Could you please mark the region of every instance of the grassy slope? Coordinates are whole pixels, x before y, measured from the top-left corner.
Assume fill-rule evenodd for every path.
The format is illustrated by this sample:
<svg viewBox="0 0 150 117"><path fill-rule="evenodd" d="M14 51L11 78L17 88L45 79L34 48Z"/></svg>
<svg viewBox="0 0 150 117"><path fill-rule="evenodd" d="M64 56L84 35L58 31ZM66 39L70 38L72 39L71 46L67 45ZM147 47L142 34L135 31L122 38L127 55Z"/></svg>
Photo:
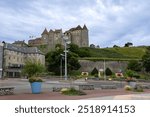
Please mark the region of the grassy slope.
<svg viewBox="0 0 150 117"><path fill-rule="evenodd" d="M113 61L120 60L124 60L122 61L127 60L137 60L141 59L144 54L145 54L146 48L147 47L122 47L118 48L84 48L88 50L89 50L91 57L80 58L83 59L96 61L99 60L115 60ZM46 53L47 51L47 46L45 45L42 45L40 46L37 47L43 52Z"/></svg>
<svg viewBox="0 0 150 117"><path fill-rule="evenodd" d="M141 59L144 54L146 50L146 48L144 47L124 47L122 48L106 48L100 49L96 48L98 49L92 48L87 48L90 52L91 53L91 57L85 58L83 59L94 60L100 60L104 59L109 60L128 60L137 59Z"/></svg>

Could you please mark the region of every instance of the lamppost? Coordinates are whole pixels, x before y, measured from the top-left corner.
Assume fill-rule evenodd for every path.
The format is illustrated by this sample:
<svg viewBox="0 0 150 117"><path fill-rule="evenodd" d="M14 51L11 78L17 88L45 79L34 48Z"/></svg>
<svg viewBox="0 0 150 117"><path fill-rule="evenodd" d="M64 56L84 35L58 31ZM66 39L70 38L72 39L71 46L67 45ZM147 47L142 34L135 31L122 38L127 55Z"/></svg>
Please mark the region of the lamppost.
<svg viewBox="0 0 150 117"><path fill-rule="evenodd" d="M61 55L60 60L60 77L62 78L63 69L62 71L63 67L62 69L62 63L63 57L66 55L62 54L59 54Z"/></svg>
<svg viewBox="0 0 150 117"><path fill-rule="evenodd" d="M105 71L106 67L105 58L104 61L104 80L106 80L106 75Z"/></svg>
<svg viewBox="0 0 150 117"><path fill-rule="evenodd" d="M68 40L68 36L66 35L61 36L63 37L65 49L64 51L65 53L65 80L69 79L67 77L67 52L68 52L67 48L67 44L70 44L70 41Z"/></svg>

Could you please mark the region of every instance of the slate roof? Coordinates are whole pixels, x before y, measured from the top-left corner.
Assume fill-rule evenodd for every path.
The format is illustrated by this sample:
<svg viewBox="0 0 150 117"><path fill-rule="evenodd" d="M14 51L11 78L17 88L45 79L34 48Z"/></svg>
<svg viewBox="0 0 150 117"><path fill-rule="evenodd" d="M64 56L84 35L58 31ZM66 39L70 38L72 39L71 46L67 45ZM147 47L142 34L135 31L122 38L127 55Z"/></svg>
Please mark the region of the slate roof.
<svg viewBox="0 0 150 117"><path fill-rule="evenodd" d="M5 49L12 50L12 51L21 52L27 54L44 54L36 47L21 47L13 45L14 44L5 43Z"/></svg>
<svg viewBox="0 0 150 117"><path fill-rule="evenodd" d="M69 31L82 30L88 30L85 24L83 27L83 29L79 24L77 27L69 29Z"/></svg>
<svg viewBox="0 0 150 117"><path fill-rule="evenodd" d="M48 32L46 28L45 29L41 35L48 34Z"/></svg>
<svg viewBox="0 0 150 117"><path fill-rule="evenodd" d="M84 30L88 30L85 24L83 27Z"/></svg>

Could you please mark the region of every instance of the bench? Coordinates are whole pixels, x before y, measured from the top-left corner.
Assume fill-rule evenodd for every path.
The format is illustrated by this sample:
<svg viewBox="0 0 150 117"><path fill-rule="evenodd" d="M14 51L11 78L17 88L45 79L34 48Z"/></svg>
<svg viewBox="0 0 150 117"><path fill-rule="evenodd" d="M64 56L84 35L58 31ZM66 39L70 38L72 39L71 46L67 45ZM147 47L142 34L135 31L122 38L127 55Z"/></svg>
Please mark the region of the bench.
<svg viewBox="0 0 150 117"><path fill-rule="evenodd" d="M79 85L79 90L94 90L94 85L93 85L81 84L83 85Z"/></svg>
<svg viewBox="0 0 150 117"><path fill-rule="evenodd" d="M150 89L150 85L141 85L143 89Z"/></svg>
<svg viewBox="0 0 150 117"><path fill-rule="evenodd" d="M10 95L14 94L14 87L0 87L0 96L5 95Z"/></svg>
<svg viewBox="0 0 150 117"><path fill-rule="evenodd" d="M101 89L117 89L117 86L115 85L101 85L101 87L100 85Z"/></svg>

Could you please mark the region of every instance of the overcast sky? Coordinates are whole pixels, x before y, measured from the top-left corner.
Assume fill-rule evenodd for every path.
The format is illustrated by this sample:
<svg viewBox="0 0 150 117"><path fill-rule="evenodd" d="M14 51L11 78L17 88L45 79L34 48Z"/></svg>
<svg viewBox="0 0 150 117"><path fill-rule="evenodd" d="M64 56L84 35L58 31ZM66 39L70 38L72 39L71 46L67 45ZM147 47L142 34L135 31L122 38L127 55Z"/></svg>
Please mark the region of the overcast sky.
<svg viewBox="0 0 150 117"><path fill-rule="evenodd" d="M150 0L0 0L0 41L13 42L17 40L24 40L28 41L30 36L40 37L41 34L45 27L49 30L50 29L58 29L62 28L64 31L76 26L79 25L84 26L82 25L86 24L89 30L89 38L90 44L100 45L100 47L110 47L115 44L121 46L122 46L127 42L132 42L135 46L142 45L150 45Z"/></svg>

